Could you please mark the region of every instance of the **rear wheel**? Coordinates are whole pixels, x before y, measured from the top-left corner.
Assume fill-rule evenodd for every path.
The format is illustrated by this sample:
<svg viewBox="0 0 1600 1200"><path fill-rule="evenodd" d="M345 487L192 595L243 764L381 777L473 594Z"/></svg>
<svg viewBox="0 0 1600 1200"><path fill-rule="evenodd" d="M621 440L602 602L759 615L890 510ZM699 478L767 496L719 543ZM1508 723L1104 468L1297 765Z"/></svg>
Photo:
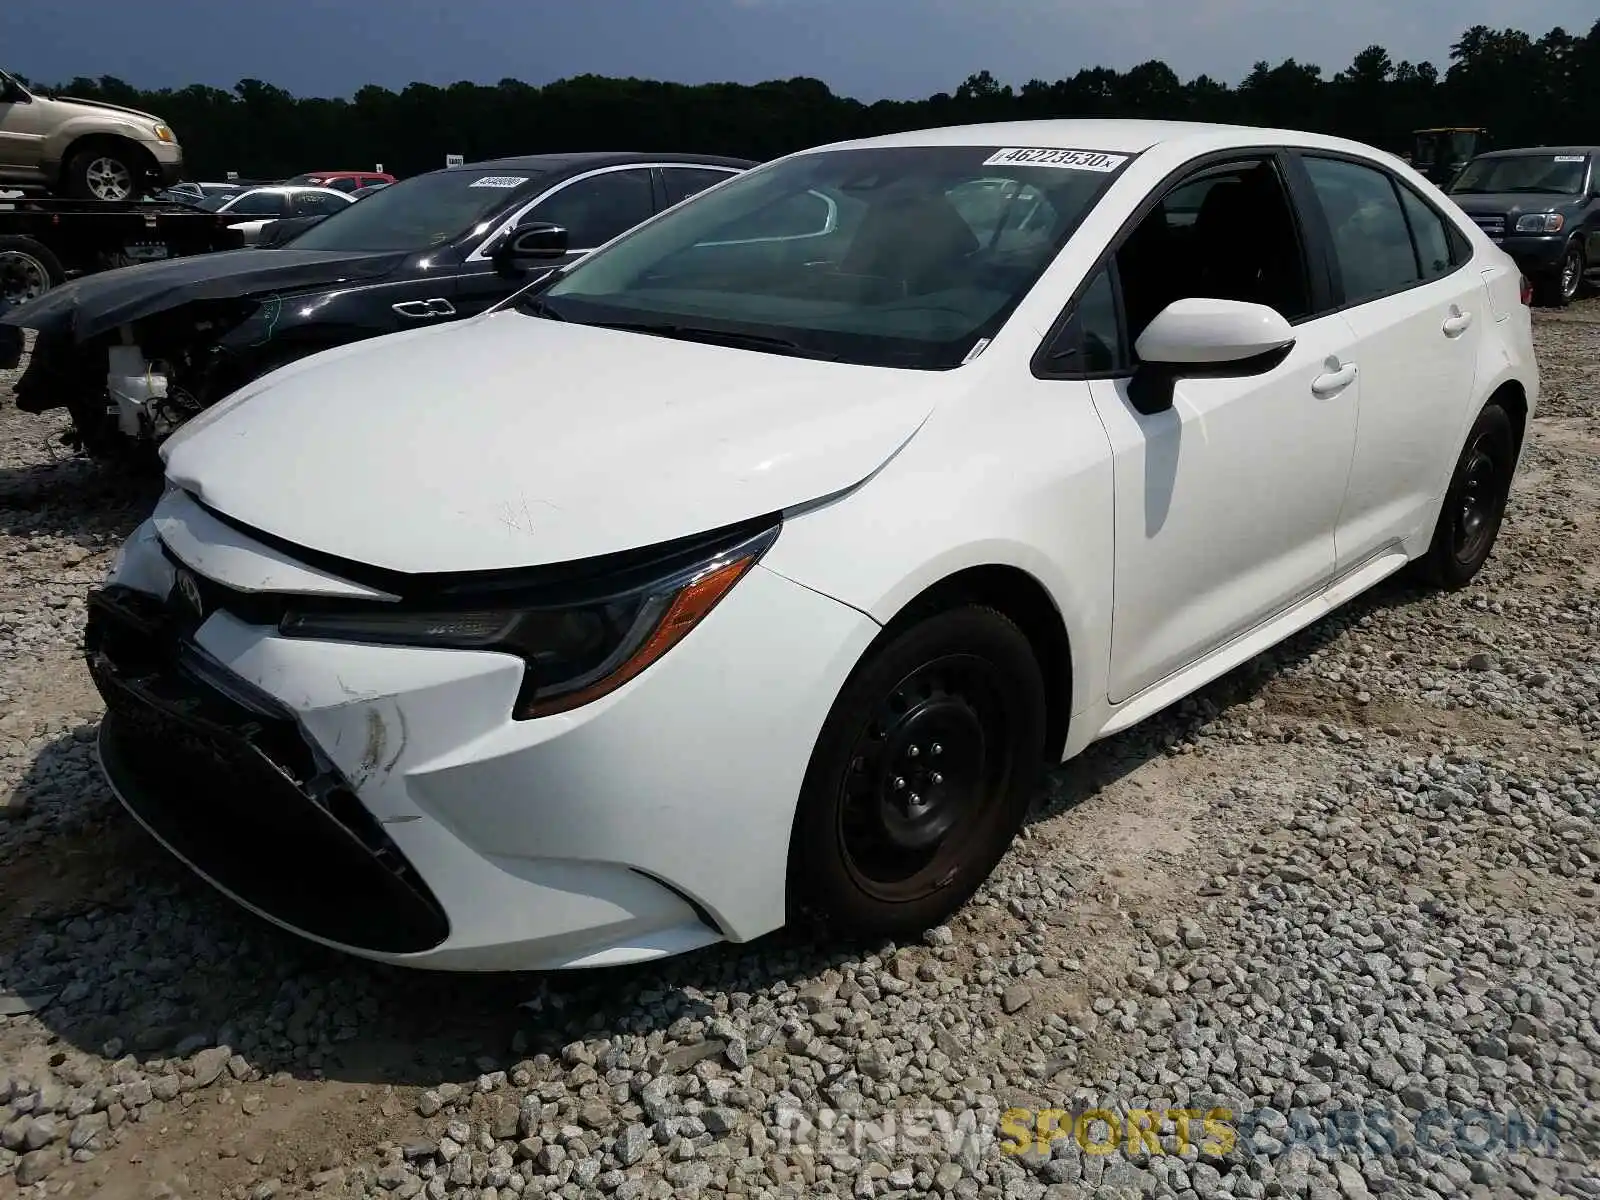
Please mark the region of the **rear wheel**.
<svg viewBox="0 0 1600 1200"><path fill-rule="evenodd" d="M948 918L972 896L1001 858L1024 819L1042 763L1046 708L1044 680L1029 642L1015 624L991 608L965 606L933 615L895 637L864 661L841 692L819 736L800 797L790 862L791 902L843 933L876 938L913 935Z"/></svg>
<svg viewBox="0 0 1600 1200"><path fill-rule="evenodd" d="M1473 426L1460 455L1443 504L1429 550L1417 565L1421 578L1436 586L1452 590L1468 585L1488 559L1501 527L1516 463L1516 440L1510 416L1499 404L1491 403L1483 409Z"/></svg>

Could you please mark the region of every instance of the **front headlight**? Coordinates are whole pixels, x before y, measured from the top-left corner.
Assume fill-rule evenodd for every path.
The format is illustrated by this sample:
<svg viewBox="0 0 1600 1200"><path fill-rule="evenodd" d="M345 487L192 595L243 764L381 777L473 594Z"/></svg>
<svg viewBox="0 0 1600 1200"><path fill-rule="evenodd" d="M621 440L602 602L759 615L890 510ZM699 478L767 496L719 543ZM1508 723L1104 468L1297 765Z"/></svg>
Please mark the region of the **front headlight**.
<svg viewBox="0 0 1600 1200"><path fill-rule="evenodd" d="M1561 231L1564 226L1564 217L1560 214L1551 213L1547 214L1526 214L1519 217L1515 227L1517 233L1556 233Z"/></svg>
<svg viewBox="0 0 1600 1200"><path fill-rule="evenodd" d="M512 712L516 719L532 719L581 707L617 689L662 657L702 620L771 546L782 525L774 522L752 534L748 528L717 543L658 560L644 570L624 567L614 579L507 590L502 599L481 588L477 594L459 592L447 603L396 606L385 604L291 606L280 621L279 632L287 637L509 653L525 662L524 681Z"/></svg>
<svg viewBox="0 0 1600 1200"><path fill-rule="evenodd" d="M164 124L156 124L154 127L154 134L157 139L164 143L175 143L176 139L172 130Z"/></svg>

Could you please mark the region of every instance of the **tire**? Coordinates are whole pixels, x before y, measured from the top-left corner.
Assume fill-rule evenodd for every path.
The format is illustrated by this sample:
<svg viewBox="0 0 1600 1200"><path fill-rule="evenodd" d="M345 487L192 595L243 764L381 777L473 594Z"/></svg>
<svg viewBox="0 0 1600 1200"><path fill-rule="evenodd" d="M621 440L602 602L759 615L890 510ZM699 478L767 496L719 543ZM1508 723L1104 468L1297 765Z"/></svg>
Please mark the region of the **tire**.
<svg viewBox="0 0 1600 1200"><path fill-rule="evenodd" d="M967 902L1000 861L1025 817L1043 765L1046 712L1045 684L1030 643L1014 623L989 607L963 606L931 615L891 639L864 659L841 691L818 737L803 785L790 849L790 914L807 913L838 933L869 938L911 937L947 919Z"/></svg>
<svg viewBox="0 0 1600 1200"><path fill-rule="evenodd" d="M146 166L139 151L129 146L113 143L100 143L78 152L69 159L64 172L65 191L70 198L90 200L125 201L136 199L145 192Z"/></svg>
<svg viewBox="0 0 1600 1200"><path fill-rule="evenodd" d="M1417 573L1423 582L1448 590L1461 589L1472 581L1489 557L1501 527L1516 461L1516 439L1511 419L1500 405L1491 403L1482 410L1469 433L1453 473L1427 554L1417 561Z"/></svg>
<svg viewBox="0 0 1600 1200"><path fill-rule="evenodd" d="M1587 267L1582 247L1575 238L1565 249L1560 266L1552 273L1539 279L1535 284L1536 298L1541 305L1558 308L1567 307L1581 292Z"/></svg>
<svg viewBox="0 0 1600 1200"><path fill-rule="evenodd" d="M19 306L63 282L65 273L58 259L48 247L33 238L18 236L0 236L0 312L9 306Z"/></svg>

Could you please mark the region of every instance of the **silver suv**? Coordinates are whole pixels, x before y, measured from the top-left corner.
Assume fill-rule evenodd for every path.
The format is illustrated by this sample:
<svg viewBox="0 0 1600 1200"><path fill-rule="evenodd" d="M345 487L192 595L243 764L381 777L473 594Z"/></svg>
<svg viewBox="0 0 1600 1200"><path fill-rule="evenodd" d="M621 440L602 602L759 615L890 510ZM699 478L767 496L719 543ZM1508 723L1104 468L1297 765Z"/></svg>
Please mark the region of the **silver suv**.
<svg viewBox="0 0 1600 1200"><path fill-rule="evenodd" d="M51 96L26 88L19 80L0 69L0 185L41 187L68 197L99 200L131 200L181 179L183 154L172 129L154 115L99 102Z"/></svg>

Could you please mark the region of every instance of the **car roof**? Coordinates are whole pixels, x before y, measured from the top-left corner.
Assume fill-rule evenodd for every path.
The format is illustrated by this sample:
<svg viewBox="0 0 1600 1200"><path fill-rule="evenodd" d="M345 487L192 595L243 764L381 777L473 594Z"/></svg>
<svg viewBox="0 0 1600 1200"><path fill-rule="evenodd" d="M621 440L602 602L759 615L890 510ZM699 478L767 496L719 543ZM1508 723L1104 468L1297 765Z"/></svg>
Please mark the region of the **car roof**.
<svg viewBox="0 0 1600 1200"><path fill-rule="evenodd" d="M562 152L482 160L443 170L453 172L482 171L486 169L527 171L542 174L557 174L641 163L675 163L689 165L719 166L746 169L759 165L758 161L731 157L674 152Z"/></svg>
<svg viewBox="0 0 1600 1200"><path fill-rule="evenodd" d="M266 185L249 185L240 189L240 194L261 192L285 194L310 192L314 193L329 194L345 197L347 194L336 189L325 188L308 184L270 184Z"/></svg>
<svg viewBox="0 0 1600 1200"><path fill-rule="evenodd" d="M1192 144L1196 150L1284 144L1346 152L1368 156L1381 152L1369 145L1322 134L1284 129L1199 122L1126 119L1053 119L1043 120L983 123L927 129L834 143L814 149L824 150L907 146L954 146L965 145L1087 150L1129 154L1142 153L1158 146Z"/></svg>
<svg viewBox="0 0 1600 1200"><path fill-rule="evenodd" d="M1595 153L1598 148L1591 146L1540 146L1516 147L1483 152L1475 157L1482 158L1500 158L1527 155L1589 155Z"/></svg>

